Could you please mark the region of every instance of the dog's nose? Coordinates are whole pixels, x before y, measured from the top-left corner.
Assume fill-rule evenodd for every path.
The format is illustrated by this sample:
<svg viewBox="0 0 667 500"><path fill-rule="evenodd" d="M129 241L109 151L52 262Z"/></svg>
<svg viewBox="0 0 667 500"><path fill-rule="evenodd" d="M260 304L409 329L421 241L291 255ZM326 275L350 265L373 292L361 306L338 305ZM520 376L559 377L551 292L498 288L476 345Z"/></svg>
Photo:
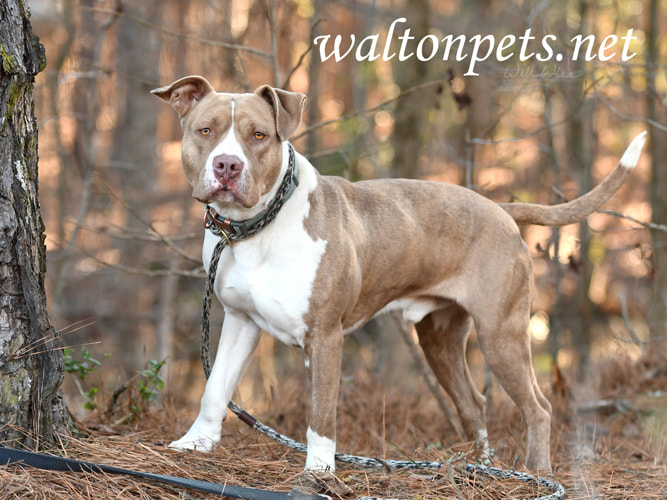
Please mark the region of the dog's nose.
<svg viewBox="0 0 667 500"><path fill-rule="evenodd" d="M239 175L243 169L243 163L241 159L234 155L221 154L213 158L213 170L215 175L218 180L225 182Z"/></svg>

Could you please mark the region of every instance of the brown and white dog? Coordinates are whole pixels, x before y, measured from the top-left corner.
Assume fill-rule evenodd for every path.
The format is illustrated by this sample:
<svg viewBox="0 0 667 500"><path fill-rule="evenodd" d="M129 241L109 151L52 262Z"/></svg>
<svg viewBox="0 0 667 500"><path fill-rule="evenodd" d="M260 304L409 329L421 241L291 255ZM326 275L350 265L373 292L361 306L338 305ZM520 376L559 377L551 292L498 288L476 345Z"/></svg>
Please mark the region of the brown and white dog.
<svg viewBox="0 0 667 500"><path fill-rule="evenodd" d="M535 470L550 471L550 428L551 406L538 387L532 365L528 325L534 284L531 257L516 224L564 225L580 221L609 199L636 165L645 141L643 133L631 143L617 166L603 182L584 196L563 205L497 204L465 188L449 184L412 180L377 180L352 183L338 177L321 176L303 155L296 154L299 184L273 221L255 236L225 247L218 267L215 291L226 312L214 366L202 397L200 413L189 431L170 447L208 451L219 440L227 404L247 366L263 330L287 344L302 347L312 380L311 408L306 469L334 469L336 418L343 338L379 313L399 309L407 321L414 322L425 357L454 403L470 437L476 428L480 438L486 438L485 399L474 386L465 360L466 341L474 324L481 349L492 372L520 409L527 426L526 467ZM288 167L288 140L300 125L307 96L265 86L247 94L219 93L201 76L188 76L153 92L177 111L183 128L182 163L195 197L229 219L246 220L263 211L275 195ZM207 269L217 237L207 230L202 256Z"/></svg>

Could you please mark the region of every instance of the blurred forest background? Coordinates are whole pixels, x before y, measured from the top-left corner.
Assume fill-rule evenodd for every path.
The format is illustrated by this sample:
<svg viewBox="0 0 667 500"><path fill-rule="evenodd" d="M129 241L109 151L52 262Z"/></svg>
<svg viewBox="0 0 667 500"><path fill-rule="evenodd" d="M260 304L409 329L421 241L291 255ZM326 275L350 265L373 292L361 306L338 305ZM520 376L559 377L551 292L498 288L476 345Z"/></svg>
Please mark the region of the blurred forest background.
<svg viewBox="0 0 667 500"><path fill-rule="evenodd" d="M549 383L554 359L564 372L592 385L598 364L615 355L633 361L664 359L667 293L667 72L667 4L658 0L522 0L477 2L422 0L232 0L30 0L33 28L47 50L47 66L34 87L39 126L41 208L47 231L50 318L79 356L82 344L103 366L95 373L108 392L151 359L167 360L167 392L196 402L203 382L198 355L203 272L201 266L202 208L192 197L180 165L180 127L173 111L148 92L188 74L202 74L220 91L243 92L265 83L309 94L304 125L292 142L323 172L356 180L388 176L421 178L466 185L491 199L558 203L590 189L613 168L633 136L648 129L650 142L634 174L606 208L583 223L558 229L528 226L522 229L533 256L537 286L531 329L536 365L542 381ZM406 17L413 35L522 34L529 27L537 37L549 33L566 42L576 35L621 36L633 28L632 61L552 62L487 61L476 66L480 76L464 77L465 61L356 61L353 57L323 63L313 50L312 39L320 34L365 36L385 32L396 17ZM345 374L363 365L388 383L409 387L423 384L420 371L405 344L415 340L397 318L384 316L346 340ZM280 379L305 376L300 354L264 336L241 394L249 408L261 408ZM483 363L472 339L469 355L476 380L488 386ZM68 382L70 408L77 410L78 389ZM214 305L216 325L222 320L221 308Z"/></svg>

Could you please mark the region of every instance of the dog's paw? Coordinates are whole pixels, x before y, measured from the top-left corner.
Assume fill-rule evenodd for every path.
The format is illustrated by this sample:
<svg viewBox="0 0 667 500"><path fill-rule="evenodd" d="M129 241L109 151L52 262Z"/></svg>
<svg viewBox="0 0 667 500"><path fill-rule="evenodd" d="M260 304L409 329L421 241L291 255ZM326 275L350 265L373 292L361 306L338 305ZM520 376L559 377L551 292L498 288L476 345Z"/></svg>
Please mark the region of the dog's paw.
<svg viewBox="0 0 667 500"><path fill-rule="evenodd" d="M216 444L220 441L221 435L221 426L222 422L218 420L208 419L199 415L191 427L185 435L179 439L169 444L168 448L182 451L193 450L204 452L210 452Z"/></svg>
<svg viewBox="0 0 667 500"><path fill-rule="evenodd" d="M187 436L187 435L169 444L167 448L180 451L186 451L193 450L207 453L211 451L215 443L212 439L205 436L201 436L196 438L192 438Z"/></svg>
<svg viewBox="0 0 667 500"><path fill-rule="evenodd" d="M197 420L190 429L184 436L168 445L168 448L182 451L193 450L207 453L211 451L214 445L220 441L220 431L216 432L210 428L205 429Z"/></svg>

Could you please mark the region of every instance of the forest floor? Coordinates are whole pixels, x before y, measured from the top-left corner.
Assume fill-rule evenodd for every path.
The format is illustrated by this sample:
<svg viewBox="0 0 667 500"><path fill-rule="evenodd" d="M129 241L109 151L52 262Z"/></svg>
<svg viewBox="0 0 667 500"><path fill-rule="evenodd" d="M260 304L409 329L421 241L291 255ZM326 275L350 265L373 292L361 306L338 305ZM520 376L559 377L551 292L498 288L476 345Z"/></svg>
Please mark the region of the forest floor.
<svg viewBox="0 0 667 500"><path fill-rule="evenodd" d="M538 498L552 493L549 489L513 480L499 480L480 475L470 476L462 471L464 463L476 461L476 444L458 439L454 430L442 424L446 419L430 394L383 387L365 372L342 384L338 415L338 450L367 456L419 460L449 460L449 465L437 470L398 471L368 470L341 464L335 474L341 481L319 482L303 475L304 457L273 442L244 425L231 414L223 426L222 442L209 454L168 450L165 445L185 432L195 416L194 409L185 410L168 401L141 414L135 421L111 426L108 413L100 412L80 423L87 436L67 439L64 455L101 464L234 485L290 492L293 488L349 499L368 496L414 499L463 499ZM599 398L577 395L562 378L549 391L554 408L552 432L552 455L553 473L549 478L565 486L568 499L667 499L667 370L621 360L600 367ZM12 466L0 466L0 499L88 499L111 498L168 499L213 498L213 496L120 475L50 472ZM490 442L495 451L492 466L521 470L525 447L525 426L515 406L504 396L495 397L489 416ZM262 421L293 437L303 439L307 425L306 391L294 383L276 391L271 407L260 415Z"/></svg>

